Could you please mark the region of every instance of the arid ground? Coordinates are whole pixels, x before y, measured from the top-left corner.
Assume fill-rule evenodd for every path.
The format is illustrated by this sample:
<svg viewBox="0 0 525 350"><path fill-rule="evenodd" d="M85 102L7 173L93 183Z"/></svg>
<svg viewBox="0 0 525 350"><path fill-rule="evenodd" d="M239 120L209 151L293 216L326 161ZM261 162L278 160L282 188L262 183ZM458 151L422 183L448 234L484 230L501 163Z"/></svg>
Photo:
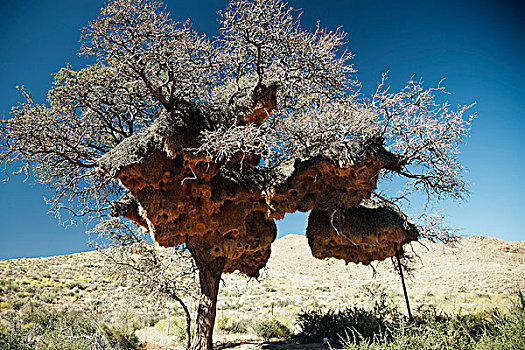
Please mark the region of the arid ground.
<svg viewBox="0 0 525 350"><path fill-rule="evenodd" d="M372 264L374 266L348 265L336 260L318 260L312 257L305 236L289 235L276 241L272 247L272 255L267 267L257 281L235 274L225 276L219 298L215 339L219 349L296 349L293 344L264 343L250 330L241 335L228 332L228 323L238 323L243 320L252 323L272 316L293 330L295 316L303 310L318 308L340 309L349 306L370 306L379 293L386 292L402 311L406 309L399 277L394 271L391 260ZM430 242L416 243L409 250L415 256L414 269L407 282L412 309L416 309L422 305L435 305L446 312L462 313L479 312L496 307L504 309L512 301L512 292L525 289L525 242L511 242L484 236L460 238L454 249ZM130 286L116 282L106 274L103 261L96 251L71 255L42 258L5 260L0 261L0 315L15 311L32 300L53 308L79 309L110 317L130 320L143 317L162 319L167 317L169 308L172 321L181 315L176 305L159 305L134 295ZM152 349L160 349L169 346L176 347L173 336L167 336L167 330L159 321L156 326L141 329L135 334ZM311 349L321 348L319 345L311 345ZM301 344L300 349L308 348Z"/></svg>

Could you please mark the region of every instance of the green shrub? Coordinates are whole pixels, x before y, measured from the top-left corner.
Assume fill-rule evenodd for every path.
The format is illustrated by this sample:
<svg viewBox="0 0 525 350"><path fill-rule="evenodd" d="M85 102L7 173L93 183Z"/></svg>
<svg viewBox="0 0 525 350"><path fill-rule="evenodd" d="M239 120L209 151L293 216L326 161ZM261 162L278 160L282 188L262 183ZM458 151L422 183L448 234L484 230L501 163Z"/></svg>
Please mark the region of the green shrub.
<svg viewBox="0 0 525 350"><path fill-rule="evenodd" d="M26 301L25 299L20 299L22 300L17 300L17 301L13 303L12 309L15 310L19 310L25 305Z"/></svg>
<svg viewBox="0 0 525 350"><path fill-rule="evenodd" d="M390 326L388 332L377 334L372 338L367 340L357 332L346 334L344 342L344 350L473 350L492 350L525 349L525 302L518 292L518 302L508 313L504 314L496 310L479 314L467 315L451 315L438 311L434 308L419 309L411 322L407 321L400 322L394 327Z"/></svg>
<svg viewBox="0 0 525 350"><path fill-rule="evenodd" d="M0 309L10 309L13 305L14 304L10 301L3 301L1 302L0 303Z"/></svg>
<svg viewBox="0 0 525 350"><path fill-rule="evenodd" d="M290 336L290 331L287 326L283 324L275 318L267 318L253 325L253 329L258 336L262 338L266 341L270 340L272 338L281 338Z"/></svg>
<svg viewBox="0 0 525 350"><path fill-rule="evenodd" d="M217 318L216 325L218 329L224 332L236 334L244 334L248 332L248 330L251 326L251 322L247 320L243 319L239 320L234 320L231 318L226 316L222 316Z"/></svg>
<svg viewBox="0 0 525 350"><path fill-rule="evenodd" d="M477 345L476 350L484 350L495 349L499 350L508 349L525 349L525 299L522 293L518 292L519 303L515 305L508 315L505 316L498 314L491 327L487 328L486 332L480 337L480 341Z"/></svg>
<svg viewBox="0 0 525 350"><path fill-rule="evenodd" d="M27 350L31 350L35 349L35 344L28 339L24 333L20 332L14 332L9 329L0 329L0 349L6 349Z"/></svg>
<svg viewBox="0 0 525 350"><path fill-rule="evenodd" d="M368 310L356 307L344 309L339 311L331 310L324 311L319 309L310 311L306 311L298 315L296 322L300 332L294 336L294 340L300 343L318 343L323 342L323 339L332 339L332 345L337 343L339 339L350 333L356 332L363 339L370 339L377 334L381 334L386 332L391 321L387 318L384 309L376 305L372 310ZM397 313L391 313L392 318L398 317Z"/></svg>
<svg viewBox="0 0 525 350"><path fill-rule="evenodd" d="M114 349L131 350L136 349L140 346L140 342L138 338L135 334L127 332L121 328L117 326L109 324L102 324L102 334L104 339L108 344L110 349Z"/></svg>
<svg viewBox="0 0 525 350"><path fill-rule="evenodd" d="M152 327L161 320L163 319L163 316L158 312L153 312L155 313L150 313L142 317L141 318L142 321L144 325L144 326L140 328L148 327Z"/></svg>
<svg viewBox="0 0 525 350"><path fill-rule="evenodd" d="M15 293L20 291L20 289L19 285L12 282L13 281L8 281L7 288L7 290L12 292Z"/></svg>
<svg viewBox="0 0 525 350"><path fill-rule="evenodd" d="M231 318L230 317L221 315L222 316L217 317L215 323L215 327L219 330L223 331L228 332L228 329Z"/></svg>
<svg viewBox="0 0 525 350"><path fill-rule="evenodd" d="M329 309L325 311L321 309L315 309L308 311L304 311L298 315L296 322L299 332L292 338L299 343L322 343L325 339L329 339L332 346L339 345L341 338L354 338L358 341L368 341L378 335L383 335L388 336L389 330L392 326L398 324L403 316L401 315L383 290L376 288L368 288L367 293L373 293L370 295L377 299L370 310L358 307L351 307L340 310L335 310Z"/></svg>
<svg viewBox="0 0 525 350"><path fill-rule="evenodd" d="M79 281L67 281L69 282L65 283L64 287L70 289L75 289L75 286L77 289L84 290L88 287Z"/></svg>
<svg viewBox="0 0 525 350"><path fill-rule="evenodd" d="M230 328L230 332L236 334L243 334L247 333L252 324L250 321L242 319L243 320L233 321Z"/></svg>
<svg viewBox="0 0 525 350"><path fill-rule="evenodd" d="M42 302L49 303L53 303L53 302L57 297L57 292L54 290L46 290L41 294L39 298Z"/></svg>
<svg viewBox="0 0 525 350"><path fill-rule="evenodd" d="M170 335L171 333L172 335L172 330L175 328L180 327L185 323L183 319L179 317L175 316L171 316L169 320ZM164 318L160 320L154 325L154 328L160 332L167 332L168 326L168 318Z"/></svg>

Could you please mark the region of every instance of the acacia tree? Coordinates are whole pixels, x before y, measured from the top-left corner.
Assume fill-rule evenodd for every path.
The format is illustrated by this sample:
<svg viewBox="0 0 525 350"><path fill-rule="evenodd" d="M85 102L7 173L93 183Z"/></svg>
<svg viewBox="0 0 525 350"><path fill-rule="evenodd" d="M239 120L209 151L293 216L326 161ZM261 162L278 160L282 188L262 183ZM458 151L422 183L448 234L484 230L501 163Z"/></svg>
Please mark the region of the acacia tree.
<svg viewBox="0 0 525 350"><path fill-rule="evenodd" d="M185 246L198 267L201 292L193 349L211 349L219 283L222 273L238 271L254 277L267 262L276 233L275 221L294 211L311 211L306 234L314 257L333 257L364 264L402 254L402 246L427 232L402 212L403 198L422 190L430 199L446 197L461 198L466 189L457 153L470 128L472 116L465 116L468 105L452 111L447 104L437 104L434 95L444 91L442 86L425 90L421 81L410 80L400 92L390 92L383 81L371 98L361 96L350 60L353 55L344 49L346 33L316 28L312 32L301 29L297 12L279 0L233 0L221 15L221 34L212 40L194 31L189 21L178 23L169 18L162 5L148 0L110 0L99 16L83 32L81 54L97 56L98 63L75 72L70 66L58 71L46 105L35 104L28 93L21 88L28 101L13 109L13 118L1 123L1 161L5 167L13 163L56 192L50 203L54 211L104 221L109 213L128 219L148 231L159 245L169 247ZM404 191L392 198L377 190L378 181L396 176L407 180ZM429 231L433 239L444 235Z"/></svg>

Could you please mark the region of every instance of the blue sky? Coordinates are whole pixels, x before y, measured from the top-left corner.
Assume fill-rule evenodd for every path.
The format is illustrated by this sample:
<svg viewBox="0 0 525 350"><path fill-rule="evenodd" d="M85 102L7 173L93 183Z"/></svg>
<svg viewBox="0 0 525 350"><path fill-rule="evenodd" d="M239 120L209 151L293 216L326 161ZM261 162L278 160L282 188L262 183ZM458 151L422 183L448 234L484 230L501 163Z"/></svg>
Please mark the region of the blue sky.
<svg viewBox="0 0 525 350"><path fill-rule="evenodd" d="M469 169L467 176L471 183L469 200L459 203L450 201L442 203L451 225L465 235L490 235L507 240L525 240L525 192L522 185L524 171L525 127L525 23L522 19L525 3L521 1L429 0L423 1L335 0L313 1L289 1L290 6L303 9L302 22L305 27L312 28L319 19L322 27L334 29L340 26L348 33L348 49L356 55L353 62L366 95L374 90L382 72L389 71L389 82L393 89L398 89L413 75L421 77L430 88L445 76L445 85L452 94L447 96L452 105L478 103L473 110L477 116L470 138L463 148L461 160ZM43 102L51 83L51 74L69 62L76 68L84 67L89 61L78 56L80 29L96 17L104 2L99 0L33 1L0 0L0 7L0 80L0 119L8 118L11 107L23 99L14 87L23 84L31 91L35 101ZM77 226L64 228L49 214L44 203L45 189L15 176L9 183L0 185L0 258L54 255L86 250L85 228ZM216 35L218 28L216 11L225 8L227 1L211 0L178 1L170 0L166 3L173 18L180 20L191 18L195 28L210 35ZM306 215L300 214L288 217L279 223L279 234L304 232Z"/></svg>

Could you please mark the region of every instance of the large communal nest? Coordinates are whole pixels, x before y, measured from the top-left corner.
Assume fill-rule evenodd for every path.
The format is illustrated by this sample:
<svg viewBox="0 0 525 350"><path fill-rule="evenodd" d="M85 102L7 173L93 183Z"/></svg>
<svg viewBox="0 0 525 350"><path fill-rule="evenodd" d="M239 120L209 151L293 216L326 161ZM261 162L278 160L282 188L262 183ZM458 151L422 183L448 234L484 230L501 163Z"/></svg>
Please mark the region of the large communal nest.
<svg viewBox="0 0 525 350"><path fill-rule="evenodd" d="M332 257L342 259L348 262L368 264L375 260L383 260L401 252L403 245L418 239L418 231L414 225L408 221L406 217L393 206L383 203L364 199L357 207L340 211L313 210L309 216L306 234L314 257L321 259Z"/></svg>
<svg viewBox="0 0 525 350"><path fill-rule="evenodd" d="M258 167L258 156L242 155L243 171L234 158L227 161L216 162L191 152L200 133L209 123L205 112L197 108L190 108L182 112L191 114L191 119L181 112L163 115L149 128L128 138L100 160L100 172L119 180L129 193L114 203L113 214L129 218L150 232L157 243L164 247L184 245L202 260L225 259L224 272L240 271L250 276L258 276L260 269L266 265L276 233L275 219L282 219L286 213L311 211L307 234L314 256L321 258L334 257L347 261L367 263L394 255L393 247L417 239L417 230L407 222L402 214L388 207L362 205L376 187L378 177L381 169L391 169L397 165L397 158L384 149L380 141L351 144L348 161L342 162L323 155L293 159L271 169ZM256 103L254 115L238 120L239 125L252 122L260 123L263 108ZM269 104L274 103L274 90L262 94Z"/></svg>

